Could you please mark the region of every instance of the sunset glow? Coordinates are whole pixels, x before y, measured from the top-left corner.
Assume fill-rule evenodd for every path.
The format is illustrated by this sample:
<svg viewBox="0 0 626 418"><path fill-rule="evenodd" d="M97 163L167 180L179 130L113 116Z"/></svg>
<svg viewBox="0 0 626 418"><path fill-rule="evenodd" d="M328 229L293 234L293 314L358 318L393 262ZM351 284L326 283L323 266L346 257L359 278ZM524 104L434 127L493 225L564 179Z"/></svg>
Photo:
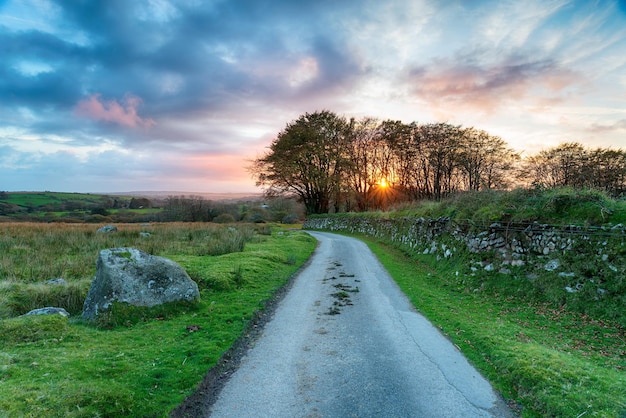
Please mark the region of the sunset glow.
<svg viewBox="0 0 626 418"><path fill-rule="evenodd" d="M328 109L349 119L371 117L421 123L443 122L482 129L505 140L525 157L563 142L577 142L590 147L626 148L626 14L623 0L570 0L510 2L491 0L445 2L434 0L351 0L332 2L279 0L268 2L242 0L182 2L171 0L136 2L68 2L48 0L9 0L0 2L0 53L2 57L0 84L0 190L36 190L94 192L146 190L179 190L203 192L261 192L245 169L248 162L263 153L286 124L307 112ZM379 181L380 188L390 189L387 178Z"/></svg>

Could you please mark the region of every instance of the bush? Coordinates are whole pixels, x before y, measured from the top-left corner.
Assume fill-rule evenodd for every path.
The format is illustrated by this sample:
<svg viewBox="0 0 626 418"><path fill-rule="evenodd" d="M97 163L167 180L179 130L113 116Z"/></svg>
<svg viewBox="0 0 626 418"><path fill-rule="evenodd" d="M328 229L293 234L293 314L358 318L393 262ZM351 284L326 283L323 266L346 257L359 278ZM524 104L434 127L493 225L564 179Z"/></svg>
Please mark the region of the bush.
<svg viewBox="0 0 626 418"><path fill-rule="evenodd" d="M284 216L281 221L284 224L291 224L298 223L300 220L297 214L290 214L285 216Z"/></svg>
<svg viewBox="0 0 626 418"><path fill-rule="evenodd" d="M231 223L235 223L236 221L234 217L234 216L229 213L224 213L215 217L212 221L212 222L220 224Z"/></svg>
<svg viewBox="0 0 626 418"><path fill-rule="evenodd" d="M110 213L107 209L100 207L99 207L91 210L91 215L98 215L105 216L105 217L110 215Z"/></svg>
<svg viewBox="0 0 626 418"><path fill-rule="evenodd" d="M240 229L232 227L222 228L218 230L214 234L209 237L205 254L214 256L243 251L247 240L249 240L247 233Z"/></svg>
<svg viewBox="0 0 626 418"><path fill-rule="evenodd" d="M247 222L256 223L263 223L267 221L268 220L268 216L267 211L262 208L252 208L248 214L246 216L246 220Z"/></svg>

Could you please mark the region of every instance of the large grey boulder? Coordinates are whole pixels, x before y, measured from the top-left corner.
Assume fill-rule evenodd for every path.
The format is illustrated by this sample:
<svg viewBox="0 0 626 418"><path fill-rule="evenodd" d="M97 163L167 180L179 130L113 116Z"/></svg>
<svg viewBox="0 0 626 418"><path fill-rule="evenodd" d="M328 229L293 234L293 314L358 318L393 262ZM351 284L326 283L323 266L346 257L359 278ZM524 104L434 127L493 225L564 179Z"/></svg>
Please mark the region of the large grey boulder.
<svg viewBox="0 0 626 418"><path fill-rule="evenodd" d="M88 320L93 320L102 310L108 310L114 301L127 303L132 305L149 307L169 302L184 300L191 301L199 298L198 286L188 275L182 267L173 261L162 257L154 256L134 248L115 248L100 251L97 261L96 274L84 303L82 317Z"/></svg>

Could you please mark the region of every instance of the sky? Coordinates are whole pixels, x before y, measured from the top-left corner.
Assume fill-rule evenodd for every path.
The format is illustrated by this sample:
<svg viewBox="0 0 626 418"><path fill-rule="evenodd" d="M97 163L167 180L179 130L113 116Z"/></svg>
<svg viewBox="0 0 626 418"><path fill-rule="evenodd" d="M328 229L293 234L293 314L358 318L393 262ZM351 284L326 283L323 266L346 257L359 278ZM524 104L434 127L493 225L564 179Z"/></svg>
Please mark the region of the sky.
<svg viewBox="0 0 626 418"><path fill-rule="evenodd" d="M372 117L422 123L444 122L482 129L505 140L509 146L527 156L565 142L578 142L588 147L626 148L626 0L444 0L92 0L0 0L0 190L85 192L172 191L207 193L244 193L261 191L245 167L268 150L270 143L286 125L308 111L329 110L347 118Z"/></svg>

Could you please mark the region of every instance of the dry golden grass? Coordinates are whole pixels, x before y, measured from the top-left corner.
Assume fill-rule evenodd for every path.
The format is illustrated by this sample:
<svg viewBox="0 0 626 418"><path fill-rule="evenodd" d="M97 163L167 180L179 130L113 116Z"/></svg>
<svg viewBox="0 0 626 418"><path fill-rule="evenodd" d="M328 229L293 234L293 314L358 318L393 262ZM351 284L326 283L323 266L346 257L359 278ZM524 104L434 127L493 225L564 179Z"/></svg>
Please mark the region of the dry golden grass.
<svg viewBox="0 0 626 418"><path fill-rule="evenodd" d="M137 248L154 255L166 256L171 255L216 255L242 251L245 243L258 238L260 233L264 233L264 227L242 224L228 226L204 223L117 224L117 232L101 233L96 231L103 225L83 224L1 223L0 228L0 318L19 315L37 307L48 306L64 307L71 313L78 313L82 308L82 303L94 275L99 251L107 248L126 247ZM45 282L61 277L67 282L66 286L50 285Z"/></svg>

